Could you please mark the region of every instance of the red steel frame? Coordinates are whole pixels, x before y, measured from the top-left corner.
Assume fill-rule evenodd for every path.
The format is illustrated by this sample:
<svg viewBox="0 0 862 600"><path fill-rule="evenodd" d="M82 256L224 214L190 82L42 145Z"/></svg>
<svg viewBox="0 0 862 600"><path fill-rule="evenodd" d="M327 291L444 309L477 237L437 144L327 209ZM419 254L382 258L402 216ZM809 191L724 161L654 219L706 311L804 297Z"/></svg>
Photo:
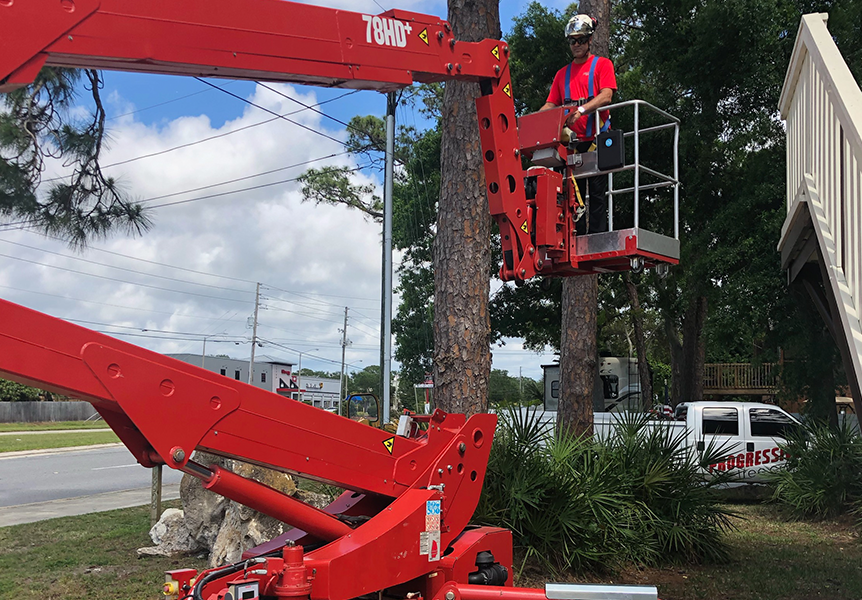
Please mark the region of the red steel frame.
<svg viewBox="0 0 862 600"><path fill-rule="evenodd" d="M315 85L388 91L414 83L456 79L483 82L483 96L477 99L490 209L502 232L504 251L515 258L500 270L503 280L524 280L536 275L529 233L523 226L527 215L508 62L508 44L494 39L473 43L456 41L448 23L435 17L395 9L376 16L275 0L182 0L148 0L142 3L117 0L0 0L0 91L8 91L31 82L42 66L82 67L156 73L289 82Z"/></svg>
<svg viewBox="0 0 862 600"><path fill-rule="evenodd" d="M246 556L254 566L237 573L212 572L199 578L195 597L220 599L231 581L253 577L267 596L343 600L383 590L444 600L541 599L544 591L512 588L510 576L503 585L468 585L480 552L490 552L511 574L512 552L511 532L493 528L467 529L479 499L496 422L495 415L464 416L436 411L412 435L394 436L13 304L0 299L0 377L90 401L143 466L167 465L203 479L205 487L299 527ZM565 202L559 214L541 214L557 205L560 175L544 169L540 200L526 200L508 62L508 45L495 39L472 43L455 41L449 24L435 17L397 10L374 16L275 0L0 0L0 92L29 84L44 65L274 81L387 91L414 83L456 79L480 82L481 95L476 100L490 211L500 228L504 257L501 278L522 281L541 274L573 274L564 240L573 236ZM196 449L340 486L348 491L324 510L315 509L265 486L218 468L189 460ZM190 570L169 572L180 592L192 577ZM551 255L537 251L536 244L552 249ZM430 513L439 500L439 520ZM293 541L314 549L306 554ZM266 552L284 546L279 556Z"/></svg>
<svg viewBox="0 0 862 600"><path fill-rule="evenodd" d="M0 377L91 402L140 463L146 466L165 464L202 478L207 488L303 529L301 542L326 544L305 556L305 563L314 573L310 594L315 599L342 600L419 580L425 592L427 573L454 569L444 561L434 562L419 552L420 534L426 530L426 502L440 500L440 552L464 532L479 500L496 422L495 415L481 414L470 417L438 411L425 419L427 428L413 437L397 436L288 399L40 313L0 299ZM196 464L188 459L195 449L268 467L351 490L326 510L317 510L265 486L216 467ZM474 570L476 553L490 549L511 568L511 536L506 531L485 528L479 536L491 535L489 543L472 551L472 562L459 568ZM333 514L368 517L367 521L355 528ZM462 552L450 560L465 559Z"/></svg>

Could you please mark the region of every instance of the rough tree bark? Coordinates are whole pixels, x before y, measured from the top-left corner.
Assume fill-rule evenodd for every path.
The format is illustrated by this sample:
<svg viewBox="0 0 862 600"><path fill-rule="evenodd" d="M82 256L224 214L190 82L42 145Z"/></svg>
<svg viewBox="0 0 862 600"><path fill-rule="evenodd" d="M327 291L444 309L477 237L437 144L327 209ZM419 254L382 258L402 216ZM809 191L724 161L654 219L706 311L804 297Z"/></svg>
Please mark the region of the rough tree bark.
<svg viewBox="0 0 862 600"><path fill-rule="evenodd" d="M624 280L632 310L632 320L635 336L635 345L638 362L638 370L642 403L645 411L651 408L653 398L652 377L651 369L647 360L645 338L643 323L643 312L639 300L639 295L637 287L634 283L629 272L624 272Z"/></svg>
<svg viewBox="0 0 862 600"><path fill-rule="evenodd" d="M474 83L449 81L445 85L443 105L441 167L441 191L433 259L435 287L434 304L434 368L435 404L445 411L471 414L487 411L491 359L490 350L490 321L488 309L490 258L490 226L479 134L474 100L479 94L479 85ZM456 39L467 41L501 37L498 0L449 0L449 19Z"/></svg>
<svg viewBox="0 0 862 600"><path fill-rule="evenodd" d="M598 283L597 274L569 278L564 281L562 301L560 380L560 394L557 425L559 431L575 435L591 434L593 419L593 393L597 371L597 303Z"/></svg>
<svg viewBox="0 0 862 600"><path fill-rule="evenodd" d="M597 374L597 358L596 331L598 291L597 274L567 278L563 283L562 302L562 332L560 350L560 393L558 419L558 429L578 435L592 432L593 410L593 391ZM598 18L599 26L591 41L591 51L595 54L607 57L609 46L609 30L610 0L582 0L579 6L579 12Z"/></svg>

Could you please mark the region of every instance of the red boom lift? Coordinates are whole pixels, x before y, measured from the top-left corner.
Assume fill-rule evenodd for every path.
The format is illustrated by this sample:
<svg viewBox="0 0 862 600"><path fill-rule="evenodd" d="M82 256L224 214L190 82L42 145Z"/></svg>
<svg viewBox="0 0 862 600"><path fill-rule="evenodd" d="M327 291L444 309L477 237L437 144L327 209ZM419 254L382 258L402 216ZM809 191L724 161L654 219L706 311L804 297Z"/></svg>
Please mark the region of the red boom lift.
<svg viewBox="0 0 862 600"><path fill-rule="evenodd" d="M395 435L307 406L45 315L0 299L0 377L90 401L143 466L166 465L202 479L206 488L295 526L287 534L246 554L244 562L198 574L190 570L169 572L166 595L198 600L277 599L344 600L358 597L449 600L528 600L592 598L657 598L653 587L554 585L541 589L512 588L512 538L506 529L468 526L479 498L497 417L435 413L404 424ZM648 266L677 263L678 246L662 253L643 247L632 229L594 254L580 252L574 229L574 205L565 176L551 168L533 167L527 174L538 182L528 200L521 163L521 150L535 151L539 134L525 122L520 135L531 147L521 148L512 98L507 43L493 39L470 43L455 40L448 23L434 17L398 10L369 15L274 0L145 0L0 0L0 92L27 85L45 65L261 80L390 91L413 83L459 79L479 82L482 95L476 100L490 210L500 229L505 261L499 272L504 280L523 281L537 275L570 275L627 268L633 258ZM220 468L190 460L196 449L336 485L348 490L324 510L316 509L263 485ZM552 132L544 147L556 146L566 107L539 118L540 130Z"/></svg>

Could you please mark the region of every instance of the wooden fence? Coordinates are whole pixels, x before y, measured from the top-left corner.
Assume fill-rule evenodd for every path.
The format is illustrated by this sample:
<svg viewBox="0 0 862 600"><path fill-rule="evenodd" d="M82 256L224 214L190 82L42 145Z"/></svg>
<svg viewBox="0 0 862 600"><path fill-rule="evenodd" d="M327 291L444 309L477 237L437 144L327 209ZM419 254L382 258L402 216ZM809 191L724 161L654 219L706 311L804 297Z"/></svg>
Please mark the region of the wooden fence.
<svg viewBox="0 0 862 600"><path fill-rule="evenodd" d="M45 402L21 401L23 402L0 402L0 423L37 422L68 421L87 420L97 414L91 403L80 401Z"/></svg>
<svg viewBox="0 0 862 600"><path fill-rule="evenodd" d="M776 390L778 367L777 363L763 363L759 364L741 363L711 363L705 365L704 374L704 395L773 395Z"/></svg>

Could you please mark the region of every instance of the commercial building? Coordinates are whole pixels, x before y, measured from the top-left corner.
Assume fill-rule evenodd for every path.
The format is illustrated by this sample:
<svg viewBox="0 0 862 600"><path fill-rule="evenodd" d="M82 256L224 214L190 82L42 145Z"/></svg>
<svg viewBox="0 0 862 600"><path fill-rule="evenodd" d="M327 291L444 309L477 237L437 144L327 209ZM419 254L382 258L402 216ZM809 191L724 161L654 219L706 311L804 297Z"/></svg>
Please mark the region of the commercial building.
<svg viewBox="0 0 862 600"><path fill-rule="evenodd" d="M335 379L312 377L299 377L294 368L294 363L272 360L255 361L252 384L268 391L297 400L301 400L316 407L328 410L337 410L339 395L339 381ZM248 379L249 361L220 356L202 356L197 354L181 353L179 354L167 354L169 357L202 367L210 371L246 383Z"/></svg>

